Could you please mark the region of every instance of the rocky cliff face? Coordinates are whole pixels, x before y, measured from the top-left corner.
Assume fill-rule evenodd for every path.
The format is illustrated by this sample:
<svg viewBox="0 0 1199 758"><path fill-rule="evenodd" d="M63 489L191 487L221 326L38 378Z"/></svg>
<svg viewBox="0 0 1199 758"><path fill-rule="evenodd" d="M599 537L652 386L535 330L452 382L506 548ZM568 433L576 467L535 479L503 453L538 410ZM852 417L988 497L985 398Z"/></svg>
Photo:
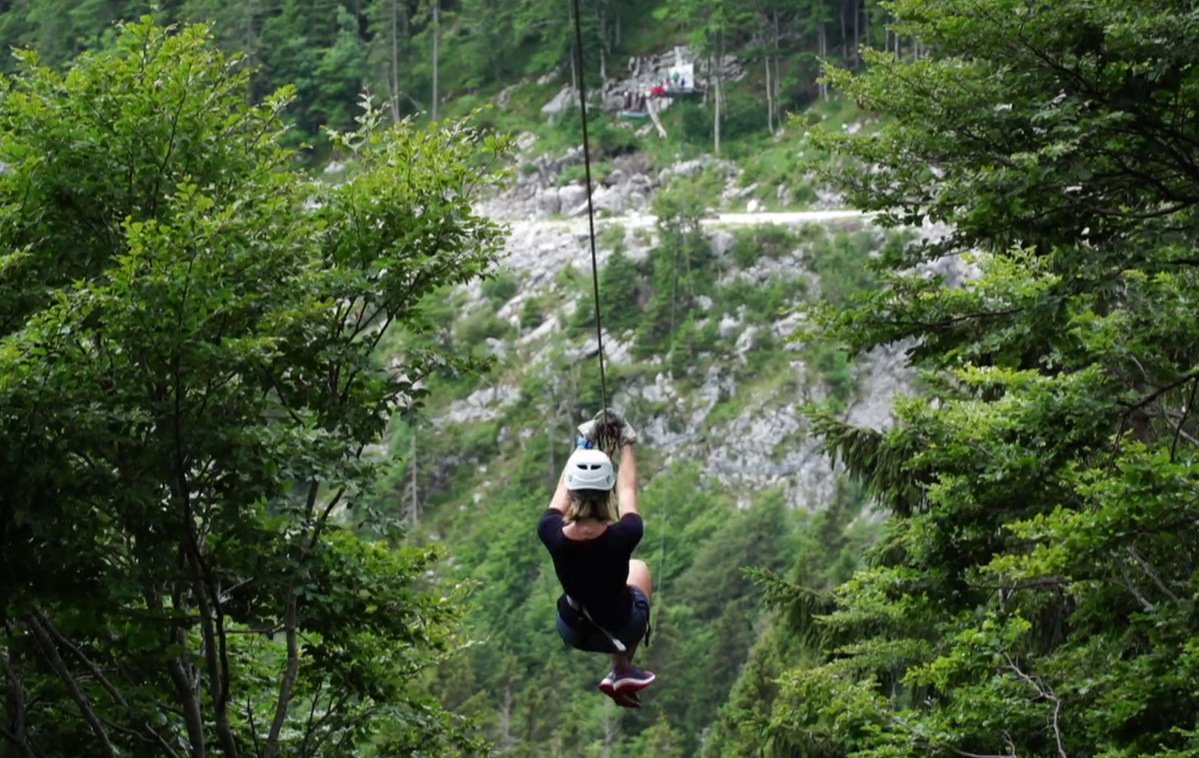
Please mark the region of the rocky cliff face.
<svg viewBox="0 0 1199 758"><path fill-rule="evenodd" d="M681 162L656 172L650 171L636 155L613 160L615 168L601 180L593 182L592 206L600 217L628 216L630 221L649 212L650 201L656 191L680 177L692 177L706 170L717 172L724 182L724 190L711 204L711 212L727 211L766 212L761 203L751 197L760 189L758 184L741 185L742 170L733 162L716 159L709 156ZM583 165L582 147L573 148L561 156L533 155L536 140L529 134L527 168L522 171L511 189L480 204L480 210L497 220L527 222L559 218L584 218L588 211L586 185L581 181L558 185L558 178L565 167ZM814 211L841 208L841 197L827 188L819 187L815 189L816 199L809 207ZM792 189L784 184L770 185L779 203L784 208L791 204Z"/></svg>
<svg viewBox="0 0 1199 758"><path fill-rule="evenodd" d="M867 219L849 214L796 213L763 215L787 241L786 249L759 256L750 247L757 217L749 215L714 217L703 231L719 276L712 295L695 297L694 327L711 336L710 344L680 371L664 354L635 357L633 331L604 331L604 352L610 372L621 375L611 399L615 406L626 410L664 467L679 461L700 461L710 482L729 489L744 503L766 488L780 486L793 508L821 509L833 495L840 472L819 451L800 407L830 399L829 368L819 366L815 347L793 339L803 317L787 308L765 314L753 305L754 292L781 287L786 306L798 306L821 291L822 257L851 240L867 258L887 237ZM556 201L547 201L548 189L531 181L484 207L511 229L501 272L518 284L498 307L478 283L467 288L460 319L469 319L489 309L507 326L508 336L488 338L487 349L499 359L500 369L488 386L435 410L435 425L458 428L501 420L496 442L522 440L543 429L554 408L516 418L510 412L535 380L554 382L567 366L579 368L583 376L597 379L595 331L573 325L576 310L590 285L590 258L586 219L547 220L550 207L585 208L585 188L558 188ZM853 423L879 429L889 425L892 396L912 391L912 373L905 364L903 345L866 354L838 369L839 413ZM652 216L617 212L597 223L598 255L601 271L619 248L620 257L642 267L659 241ZM597 206L606 191L626 192L640 206L668 176L702 168L682 164L656 177L629 178L624 184L597 188ZM534 304L549 305L534 325L526 316ZM758 369L764 351L769 351L771 369ZM960 276L957 264L945 261L944 270ZM943 230L923 229L921 235L939 235Z"/></svg>

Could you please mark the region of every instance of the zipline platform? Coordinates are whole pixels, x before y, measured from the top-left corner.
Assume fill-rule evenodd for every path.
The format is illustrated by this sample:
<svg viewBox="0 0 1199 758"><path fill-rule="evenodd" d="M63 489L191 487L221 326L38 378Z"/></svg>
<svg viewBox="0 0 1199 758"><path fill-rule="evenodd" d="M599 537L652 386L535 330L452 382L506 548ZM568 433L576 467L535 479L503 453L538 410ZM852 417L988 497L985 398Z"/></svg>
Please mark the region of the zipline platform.
<svg viewBox="0 0 1199 758"><path fill-rule="evenodd" d="M666 89L662 96L674 99L696 99L701 98L705 95L705 90L692 87L690 88Z"/></svg>

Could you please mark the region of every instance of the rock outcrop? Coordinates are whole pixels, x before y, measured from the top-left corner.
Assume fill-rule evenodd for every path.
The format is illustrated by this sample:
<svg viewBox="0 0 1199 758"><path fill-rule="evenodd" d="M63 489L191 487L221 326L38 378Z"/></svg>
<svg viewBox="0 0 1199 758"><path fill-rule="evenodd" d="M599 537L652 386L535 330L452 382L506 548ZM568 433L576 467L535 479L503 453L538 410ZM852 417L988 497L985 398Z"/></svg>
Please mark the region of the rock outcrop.
<svg viewBox="0 0 1199 758"><path fill-rule="evenodd" d="M660 365L614 395L613 404L642 412L637 419L644 441L666 465L679 460L702 460L707 476L741 494L744 503L766 487L781 486L789 503L795 508L820 509L832 499L841 473L821 451L800 408L804 403L824 399L826 388L805 366L799 349L790 366L797 380L747 398L736 381L737 367L751 358L759 331L768 330L777 340L792 337L802 321L795 313L758 324L748 321L743 308L722 318L717 331L736 344L731 353L713 359L701 376L687 376L688 391L672 377L659 356L639 365ZM567 298L560 285L562 271L571 266L590 277L590 258L585 226L576 223L527 220L511 223L504 268L521 281L520 290L496 315L520 329L520 314L528 298ZM892 396L911 391L912 371L906 365L903 345L877 349L859 358L851 368L856 388L842 416L852 423L878 429L889 427ZM595 356L595 336L565 329L571 308L550 316L534 329L527 329L503 349L516 357L522 372L548 373L551 360L588 361ZM795 279L807 292L818 291L819 283L802 263L806 251L801 248L777 258L762 258L747 268L730 267L724 279L743 278L757 286L781 279ZM519 390L509 383L480 391L448 408L440 421L461 423L495 418L519 397ZM626 230L621 249L633 260L642 259L655 244L651 226ZM632 366L633 360L623 335L605 333L605 358L610 367ZM714 254L727 259L736 239L729 230L715 228L708 232ZM972 274L956 258L929 267L930 271L961 281ZM634 223L626 217L600 222L599 235L610 242L612 226ZM579 193L558 190L558 203L577 204ZM598 253L601 267L608 261L612 251L601 243ZM945 234L944 228L930 227L919 231L925 237ZM522 438L534 430L506 430L502 434ZM711 308L711 300L698 299L701 310ZM803 215L796 214L794 224L802 223ZM731 417L725 408L737 408Z"/></svg>

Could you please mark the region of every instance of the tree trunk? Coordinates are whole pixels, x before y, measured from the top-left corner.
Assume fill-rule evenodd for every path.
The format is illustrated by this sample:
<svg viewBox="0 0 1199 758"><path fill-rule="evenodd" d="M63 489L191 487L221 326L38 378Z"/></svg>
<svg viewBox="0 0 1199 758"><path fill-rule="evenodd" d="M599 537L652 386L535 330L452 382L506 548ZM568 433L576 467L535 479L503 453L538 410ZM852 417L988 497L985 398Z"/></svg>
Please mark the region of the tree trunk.
<svg viewBox="0 0 1199 758"><path fill-rule="evenodd" d="M774 87L773 100L776 116L781 110L781 62L782 58L781 54L780 45L781 34L779 12L777 7L773 9L774 31L773 39L774 53Z"/></svg>
<svg viewBox="0 0 1199 758"><path fill-rule="evenodd" d="M715 96L714 119L714 153L719 156L721 144L721 109L722 99L721 82L723 55L723 30L719 30L717 34L716 67L714 71Z"/></svg>
<svg viewBox="0 0 1199 758"><path fill-rule="evenodd" d="M707 70L707 78L706 85L704 89L701 104L706 107L711 103L714 83L714 69L712 65L712 55L710 50L706 52Z"/></svg>
<svg viewBox="0 0 1199 758"><path fill-rule="evenodd" d="M577 92L579 84L577 65L577 54L575 50L576 44L574 40L574 36L570 34L568 45L568 57L570 62L571 82L572 88ZM573 13L571 0L565 0L566 10L566 16L569 21L573 21Z"/></svg>
<svg viewBox="0 0 1199 758"><path fill-rule="evenodd" d="M247 0L246 5L246 34L245 45L246 49L247 63L252 63L254 51L254 36L253 31L254 9L254 0Z"/></svg>
<svg viewBox="0 0 1199 758"><path fill-rule="evenodd" d="M860 66L861 31L860 26L860 22L862 11L858 4L858 0L852 0L853 12L853 37L854 41L853 54L853 67L856 71Z"/></svg>
<svg viewBox="0 0 1199 758"><path fill-rule="evenodd" d="M606 25L602 12L598 16L600 32L599 59L600 59L600 91L603 92L607 82L606 73L606 50L607 44Z"/></svg>
<svg viewBox="0 0 1199 758"><path fill-rule="evenodd" d="M618 741L620 734L620 721L619 717L612 717L609 710L605 708L604 715L604 733L602 747L604 758L611 758L613 746Z"/></svg>
<svg viewBox="0 0 1199 758"><path fill-rule="evenodd" d="M828 53L827 46L827 37L826 20L824 14L824 3L822 1L817 3L818 23L817 27L818 43L818 54L822 59L826 58ZM820 97L823 99L828 99L828 85L822 82L818 85Z"/></svg>
<svg viewBox="0 0 1199 758"><path fill-rule="evenodd" d="M439 63L440 23L439 12L440 0L433 0L433 41L432 64L432 120L438 121L439 95Z"/></svg>
<svg viewBox="0 0 1199 758"><path fill-rule="evenodd" d="M410 497L409 514L412 525L418 525L419 514L417 480L417 456L416 431L414 427L410 441L410 446L409 465L411 473L410 482Z"/></svg>
<svg viewBox="0 0 1199 758"><path fill-rule="evenodd" d="M763 59L765 66L765 82L766 90L768 130L771 134L775 133L774 122L773 88L771 76L770 59L770 55L767 53L763 55Z"/></svg>
<svg viewBox="0 0 1199 758"><path fill-rule="evenodd" d="M0 740L0 758L24 758L34 755L30 749L27 742L25 689L23 683L7 652L0 651L0 665L3 669L7 683L5 689L4 725L9 732Z"/></svg>
<svg viewBox="0 0 1199 758"><path fill-rule="evenodd" d="M556 487L557 467L555 450L556 446L555 431L556 431L558 407L555 396L555 385L551 384L551 394L549 406L551 410L550 415L550 421L547 428L549 459L549 480L551 483L550 487Z"/></svg>
<svg viewBox="0 0 1199 758"><path fill-rule="evenodd" d="M840 8L839 19L840 20L841 44L842 52L841 56L843 61L849 60L849 52L848 47L849 43L849 39L847 31L846 14L848 8L848 4L842 3Z"/></svg>
<svg viewBox="0 0 1199 758"><path fill-rule="evenodd" d="M515 743L511 733L513 700L510 682L505 688L504 696L501 702L499 717L501 736L502 752L507 752Z"/></svg>
<svg viewBox="0 0 1199 758"><path fill-rule="evenodd" d="M275 714L261 754L265 758L278 758L281 734L292 699L299 666L299 650L297 626L297 599L294 587L289 589L283 625L285 634L286 656L286 663L277 698Z"/></svg>
<svg viewBox="0 0 1199 758"><path fill-rule="evenodd" d="M254 0L247 0L246 5L246 18L245 41L246 64L251 73L254 69L253 63L254 59ZM254 98L254 77L252 72L247 81L247 100L253 102Z"/></svg>
<svg viewBox="0 0 1199 758"><path fill-rule="evenodd" d="M390 98L393 121L398 122L401 116L399 100L400 100L399 83L399 62L398 50L399 46L398 33L398 0L391 0L390 9L391 55L391 69L389 78Z"/></svg>
<svg viewBox="0 0 1199 758"><path fill-rule="evenodd" d="M95 755L106 756L116 758L117 754L108 735L108 731L96 713L90 701L67 666L47 632L31 617L25 627L30 632L44 660L58 676L78 710L78 714L91 730L94 738L91 752Z"/></svg>
<svg viewBox="0 0 1199 758"><path fill-rule="evenodd" d="M871 17L867 8L863 5L859 12L864 15L863 35L859 40L859 49L857 61L860 69L861 63L860 50L863 38L868 44L871 38Z"/></svg>

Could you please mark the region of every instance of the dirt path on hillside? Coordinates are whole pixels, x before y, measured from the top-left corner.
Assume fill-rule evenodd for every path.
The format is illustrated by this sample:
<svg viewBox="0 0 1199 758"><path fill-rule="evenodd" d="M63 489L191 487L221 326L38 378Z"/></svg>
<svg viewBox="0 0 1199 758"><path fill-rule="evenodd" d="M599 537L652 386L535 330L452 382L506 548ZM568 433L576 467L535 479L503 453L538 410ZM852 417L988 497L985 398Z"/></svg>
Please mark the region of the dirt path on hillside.
<svg viewBox="0 0 1199 758"><path fill-rule="evenodd" d="M839 209L811 211L739 213L723 213L703 219L702 224L707 227L760 225L773 224L794 226L809 223L817 223L867 217L862 211ZM534 227L564 231L586 233L588 226L586 216L578 218L562 219L515 220L505 222L512 230ZM597 228L618 225L628 228L650 228L656 224L656 217L649 214L629 214L595 219Z"/></svg>

